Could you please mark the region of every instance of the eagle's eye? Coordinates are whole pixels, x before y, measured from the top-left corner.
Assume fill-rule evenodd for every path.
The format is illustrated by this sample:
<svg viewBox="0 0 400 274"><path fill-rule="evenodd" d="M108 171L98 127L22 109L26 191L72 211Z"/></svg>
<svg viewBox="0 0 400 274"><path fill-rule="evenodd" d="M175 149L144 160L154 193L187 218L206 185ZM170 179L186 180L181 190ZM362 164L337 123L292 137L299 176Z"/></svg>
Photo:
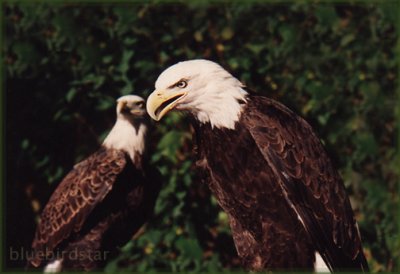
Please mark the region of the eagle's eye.
<svg viewBox="0 0 400 274"><path fill-rule="evenodd" d="M185 88L187 85L187 81L183 80L180 81L176 83L176 87L181 88Z"/></svg>
<svg viewBox="0 0 400 274"><path fill-rule="evenodd" d="M137 107L138 106L140 108L144 108L145 105L143 101L140 101L135 103Z"/></svg>

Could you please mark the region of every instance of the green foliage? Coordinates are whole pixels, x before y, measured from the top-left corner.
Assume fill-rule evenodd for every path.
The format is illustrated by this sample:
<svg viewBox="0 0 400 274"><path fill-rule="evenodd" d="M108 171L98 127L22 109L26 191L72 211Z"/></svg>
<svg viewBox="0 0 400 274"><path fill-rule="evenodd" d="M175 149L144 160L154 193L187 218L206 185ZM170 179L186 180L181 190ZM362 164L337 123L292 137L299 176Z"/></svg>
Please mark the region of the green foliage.
<svg viewBox="0 0 400 274"><path fill-rule="evenodd" d="M395 22L399 11L395 4L311 4L301 3L281 4L245 2L210 4L195 2L163 3L69 4L17 3L4 5L5 39L3 43L6 79L7 186L7 246L29 246L33 235L34 221L47 200L51 190L74 164L96 150L115 120L115 99L122 95L134 93L145 97L151 92L158 74L169 65L185 59L206 58L217 61L255 91L281 101L302 115L314 126L344 178L360 227L366 253L373 272L399 270L400 244L398 229L399 168L395 161L396 153L394 136L399 124L399 117L395 117L395 87L398 82L398 65L395 54L398 31ZM165 270L170 271L216 271L239 268L225 213L221 212L206 186L195 172L191 129L187 120L177 113L171 113L157 125L150 141L154 152L151 156L152 163L158 166L166 181L157 203L154 218L136 239L121 249L121 255L108 264L105 270L111 273L120 270L143 271ZM23 266L15 262L6 262L11 266Z"/></svg>

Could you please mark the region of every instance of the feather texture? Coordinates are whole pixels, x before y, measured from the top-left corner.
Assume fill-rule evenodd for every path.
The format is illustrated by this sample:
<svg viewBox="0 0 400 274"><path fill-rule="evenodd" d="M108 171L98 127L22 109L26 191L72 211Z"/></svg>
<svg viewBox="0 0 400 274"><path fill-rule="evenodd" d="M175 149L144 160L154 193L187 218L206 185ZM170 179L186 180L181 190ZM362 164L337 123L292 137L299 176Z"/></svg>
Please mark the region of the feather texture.
<svg viewBox="0 0 400 274"><path fill-rule="evenodd" d="M115 150L100 149L100 150L81 163L76 165L72 171L65 177L53 194L43 211L40 223L37 229L32 246L37 256L30 262L35 266L40 265L41 259L39 255L50 256L52 251L60 242L69 237L72 232L76 232L80 230L84 221L98 203L102 201L107 193L111 190L112 186L115 181L118 174L122 171L126 164L125 154L121 151Z"/></svg>
<svg viewBox="0 0 400 274"><path fill-rule="evenodd" d="M300 217L309 236L316 248L324 259L331 271L342 271L358 269L367 271L368 269L361 247L361 242L357 225L342 179L332 164L321 143L307 122L279 103L263 97L254 97L243 117L243 123L248 129L268 165L272 167L273 173L291 207Z"/></svg>
<svg viewBox="0 0 400 274"><path fill-rule="evenodd" d="M97 268L113 255L117 247L127 242L141 226L145 223L152 212L156 198L161 187L161 181L157 170L151 170L146 166L142 169L138 169L125 151L102 147L88 158L75 166L73 170L67 175L53 193L42 213L32 245L34 252L29 264L37 267L56 255L58 259L62 259L62 270L91 270Z"/></svg>
<svg viewBox="0 0 400 274"><path fill-rule="evenodd" d="M319 140L305 121L278 102L262 97L248 96L248 102L244 108L240 119L233 130L213 128L209 123L195 123L199 155L199 166L204 170L206 179L221 206L228 214L235 243L238 253L246 267L251 270L271 269L276 270L312 270L314 262L316 249L321 255L331 271L352 270L369 270L363 254L358 229L342 180L330 161Z"/></svg>

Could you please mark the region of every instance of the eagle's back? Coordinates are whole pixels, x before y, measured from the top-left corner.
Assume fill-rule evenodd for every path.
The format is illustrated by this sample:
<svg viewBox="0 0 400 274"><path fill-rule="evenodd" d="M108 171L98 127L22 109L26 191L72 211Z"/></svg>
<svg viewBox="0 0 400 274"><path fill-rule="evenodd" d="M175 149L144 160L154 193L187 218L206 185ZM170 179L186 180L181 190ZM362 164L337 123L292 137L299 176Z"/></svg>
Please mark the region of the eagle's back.
<svg viewBox="0 0 400 274"><path fill-rule="evenodd" d="M306 121L286 107L278 102L261 96L251 96L242 117L240 123L246 127L250 133L265 161L275 176L275 182L280 185L281 190L292 210L296 212L315 248L320 254L331 271L368 271L368 266L362 250L360 236L352 208L341 177L333 165L322 144L311 127Z"/></svg>
<svg viewBox="0 0 400 274"><path fill-rule="evenodd" d="M113 256L117 247L127 242L144 223L152 211L157 196L161 186L159 178L154 178L156 171L148 172L147 167L135 166L124 151L102 148L85 160L76 165L55 190L43 211L32 246L34 251L37 256L33 257L30 263L35 266L39 266L46 257L53 259L56 254L62 259L62 270L91 270L103 265L106 260Z"/></svg>

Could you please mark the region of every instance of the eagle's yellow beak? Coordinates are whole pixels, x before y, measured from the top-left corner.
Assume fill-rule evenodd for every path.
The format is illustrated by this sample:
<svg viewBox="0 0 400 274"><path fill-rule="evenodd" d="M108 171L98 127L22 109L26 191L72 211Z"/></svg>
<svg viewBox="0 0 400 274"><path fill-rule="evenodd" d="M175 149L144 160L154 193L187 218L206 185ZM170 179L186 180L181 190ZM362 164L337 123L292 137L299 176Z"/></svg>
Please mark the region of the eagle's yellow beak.
<svg viewBox="0 0 400 274"><path fill-rule="evenodd" d="M185 97L187 93L185 92L176 92L176 90L172 92L168 91L161 90L155 90L150 95L147 100L146 106L149 116L154 120L158 121L167 113L171 110L177 105L179 101Z"/></svg>

